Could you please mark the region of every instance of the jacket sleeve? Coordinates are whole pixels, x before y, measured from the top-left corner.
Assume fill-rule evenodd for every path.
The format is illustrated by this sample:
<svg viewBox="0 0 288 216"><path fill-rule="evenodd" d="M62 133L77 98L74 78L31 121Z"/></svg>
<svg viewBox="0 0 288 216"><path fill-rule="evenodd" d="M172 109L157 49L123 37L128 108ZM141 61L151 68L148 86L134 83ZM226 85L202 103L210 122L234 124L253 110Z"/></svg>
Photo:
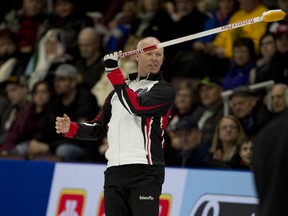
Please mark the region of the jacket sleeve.
<svg viewBox="0 0 288 216"><path fill-rule="evenodd" d="M115 92L116 91L112 91L106 99L104 104L102 108L94 120L88 122L82 123L71 122L69 131L67 133L63 134L64 137L82 140L93 141L98 140L105 136L106 133L108 129L107 127L109 120L110 122L111 114L111 103L110 101L112 96Z"/></svg>
<svg viewBox="0 0 288 216"><path fill-rule="evenodd" d="M131 89L128 86L125 82L124 77L119 68L108 74L108 77L114 88L122 104L127 110L127 111L133 115L140 116L163 116L167 114L171 107L174 101L175 97L175 91L171 84L164 81L161 81L156 84L147 92L143 94L139 95Z"/></svg>

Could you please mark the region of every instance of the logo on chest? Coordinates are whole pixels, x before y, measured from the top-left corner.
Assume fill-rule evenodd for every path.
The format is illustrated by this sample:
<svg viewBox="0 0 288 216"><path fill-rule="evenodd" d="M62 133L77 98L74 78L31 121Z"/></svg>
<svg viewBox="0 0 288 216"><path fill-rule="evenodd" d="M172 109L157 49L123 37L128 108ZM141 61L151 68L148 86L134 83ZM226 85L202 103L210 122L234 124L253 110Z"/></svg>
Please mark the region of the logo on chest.
<svg viewBox="0 0 288 216"><path fill-rule="evenodd" d="M141 88L136 90L135 92L140 96L144 94L148 91L148 87L147 87L143 89Z"/></svg>

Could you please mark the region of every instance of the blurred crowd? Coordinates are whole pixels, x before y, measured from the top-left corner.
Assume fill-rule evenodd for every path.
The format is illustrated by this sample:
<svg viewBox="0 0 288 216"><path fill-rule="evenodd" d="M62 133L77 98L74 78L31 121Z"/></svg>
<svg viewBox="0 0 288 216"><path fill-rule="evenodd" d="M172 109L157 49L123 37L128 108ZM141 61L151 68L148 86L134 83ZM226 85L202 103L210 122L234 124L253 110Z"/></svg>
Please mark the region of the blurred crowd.
<svg viewBox="0 0 288 216"><path fill-rule="evenodd" d="M55 118L65 113L75 122L85 122L95 119L112 87L106 76L101 60L105 54L115 51L127 51L134 50L138 41L146 36L154 36L162 42L260 16L267 10L276 9L288 10L288 0L267 1L255 0L108 0L104 1L56 0L16 0L8 2L1 10L0 34L0 157L30 160L45 160L75 162L87 162L106 163L105 154L108 144L105 136L102 140L85 142L67 139L55 132ZM177 92L170 119L165 132L165 154L167 166L186 167L207 167L252 170L253 146L258 133L267 123L280 116L288 107L288 22L284 20L270 23L261 22L222 32L171 46L165 48L165 61L162 67L165 79L173 84ZM121 59L120 67L126 75L137 70L137 65L133 56ZM263 85L263 88L251 88L271 80L272 85Z"/></svg>

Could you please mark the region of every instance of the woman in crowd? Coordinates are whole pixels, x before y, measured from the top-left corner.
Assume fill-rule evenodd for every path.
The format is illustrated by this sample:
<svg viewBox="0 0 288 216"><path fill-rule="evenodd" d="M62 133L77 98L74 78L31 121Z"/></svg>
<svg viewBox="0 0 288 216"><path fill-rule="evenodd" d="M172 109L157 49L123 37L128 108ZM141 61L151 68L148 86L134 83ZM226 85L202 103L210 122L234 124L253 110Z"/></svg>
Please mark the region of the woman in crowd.
<svg viewBox="0 0 288 216"><path fill-rule="evenodd" d="M207 166L214 167L222 167L231 168L231 161L233 157L237 154L237 151L240 145L246 137L242 126L240 122L233 116L224 116L217 124L210 151L210 153L207 159Z"/></svg>

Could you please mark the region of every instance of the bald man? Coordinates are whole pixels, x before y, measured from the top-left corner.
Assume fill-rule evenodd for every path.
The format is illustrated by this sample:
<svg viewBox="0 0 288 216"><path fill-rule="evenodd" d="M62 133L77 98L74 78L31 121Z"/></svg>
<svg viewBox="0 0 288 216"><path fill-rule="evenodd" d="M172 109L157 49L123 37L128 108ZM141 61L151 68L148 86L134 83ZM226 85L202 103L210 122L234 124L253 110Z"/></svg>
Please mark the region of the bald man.
<svg viewBox="0 0 288 216"><path fill-rule="evenodd" d="M163 149L165 141L163 136L170 114L171 107L175 98L175 91L171 84L167 83L163 78L163 74L160 70L164 57L164 49L160 48L136 55L138 72L130 74L127 81L118 66L120 57L118 51L104 56L104 64L107 76L114 88L114 89L106 99L102 109L96 119L90 123L79 124L70 121L69 117L65 115L56 119L56 129L57 133L63 133L66 137L89 140L98 139L107 134L108 144L109 146L105 155L108 161L107 169L105 173L104 198L105 202L105 216L130 216L134 215L141 216L159 216L159 199L162 189L162 185L164 181L164 160ZM159 40L153 37L143 38L138 44L137 48L143 48L154 45L159 44Z"/></svg>
<svg viewBox="0 0 288 216"><path fill-rule="evenodd" d="M288 86L284 84L280 83L279 84L275 84L271 90L270 97L271 95L271 104L272 112L276 114L280 114L281 113L287 109L288 99Z"/></svg>
<svg viewBox="0 0 288 216"><path fill-rule="evenodd" d="M103 57L102 46L101 47L102 42L102 38L100 34L94 28L90 27L86 27L79 32L78 39L78 46L80 53L81 58L76 64L81 76L80 81L82 84L90 90L100 79L104 71L104 67L101 61Z"/></svg>

